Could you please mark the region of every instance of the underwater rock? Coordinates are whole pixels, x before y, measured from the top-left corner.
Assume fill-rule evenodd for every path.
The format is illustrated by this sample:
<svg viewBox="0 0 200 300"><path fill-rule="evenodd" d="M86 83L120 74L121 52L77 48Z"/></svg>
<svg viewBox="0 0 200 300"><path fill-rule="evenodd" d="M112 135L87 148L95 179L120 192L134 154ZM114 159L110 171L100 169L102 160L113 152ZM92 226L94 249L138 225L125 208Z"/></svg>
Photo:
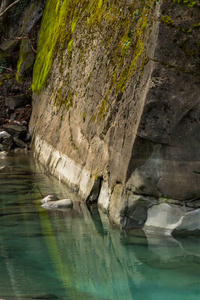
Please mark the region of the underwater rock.
<svg viewBox="0 0 200 300"><path fill-rule="evenodd" d="M28 298L33 299L57 299L58 297L56 295L52 294L33 294L31 295L27 295Z"/></svg>
<svg viewBox="0 0 200 300"><path fill-rule="evenodd" d="M12 169L13 168L8 166L4 165L6 166L1 166L0 169L0 173L10 173L10 172Z"/></svg>

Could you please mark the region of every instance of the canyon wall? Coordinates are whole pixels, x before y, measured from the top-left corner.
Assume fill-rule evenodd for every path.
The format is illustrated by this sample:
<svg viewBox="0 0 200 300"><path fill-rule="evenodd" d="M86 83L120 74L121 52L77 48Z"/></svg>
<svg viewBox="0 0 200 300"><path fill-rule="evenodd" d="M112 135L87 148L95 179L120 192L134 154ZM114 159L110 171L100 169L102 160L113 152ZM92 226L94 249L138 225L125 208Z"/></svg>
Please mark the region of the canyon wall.
<svg viewBox="0 0 200 300"><path fill-rule="evenodd" d="M200 187L200 141L199 137L200 101L200 28L199 18L200 3L189 1L154 1L150 0L138 1L97 0L91 1L47 0L39 36L36 59L33 71L33 110L29 127L32 138L32 145L35 155L48 171L66 183L87 202L96 202L104 211L109 213L110 221L123 228L166 227L161 220L151 222L152 207L161 211L171 225L170 230L185 229L182 220L195 209L199 209ZM174 211L178 219L174 221Z"/></svg>

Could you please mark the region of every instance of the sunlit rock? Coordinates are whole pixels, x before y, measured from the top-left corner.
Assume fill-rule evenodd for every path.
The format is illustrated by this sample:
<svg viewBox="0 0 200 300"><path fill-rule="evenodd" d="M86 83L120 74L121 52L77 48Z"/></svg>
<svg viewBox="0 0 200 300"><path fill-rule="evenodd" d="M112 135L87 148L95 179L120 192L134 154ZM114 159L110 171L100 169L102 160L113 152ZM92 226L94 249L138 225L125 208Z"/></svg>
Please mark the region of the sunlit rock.
<svg viewBox="0 0 200 300"><path fill-rule="evenodd" d="M150 232L169 235L185 233L200 233L200 209L196 209L196 210L182 206L183 207L172 205L165 203L161 203L160 205L155 205L148 209L147 218L144 228L145 231Z"/></svg>
<svg viewBox="0 0 200 300"><path fill-rule="evenodd" d="M59 198L55 195L49 195L47 196L40 201L43 203L44 203L52 201L59 200Z"/></svg>

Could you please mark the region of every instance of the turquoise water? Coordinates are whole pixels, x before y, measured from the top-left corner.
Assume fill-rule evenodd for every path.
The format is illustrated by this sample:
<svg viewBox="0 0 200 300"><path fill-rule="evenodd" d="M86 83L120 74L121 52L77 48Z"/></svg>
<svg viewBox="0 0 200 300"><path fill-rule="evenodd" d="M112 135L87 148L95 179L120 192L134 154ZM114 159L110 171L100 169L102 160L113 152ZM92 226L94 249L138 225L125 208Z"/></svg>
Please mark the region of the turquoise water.
<svg viewBox="0 0 200 300"><path fill-rule="evenodd" d="M200 299L200 239L195 237L181 238L177 239L159 237L155 238L142 235L134 235L111 228L106 215L100 212L94 207L89 209L73 194L63 185L56 180L44 174L44 170L35 164L32 158L18 154L6 158L0 157L0 299L93 299L97 300L124 299L170 300L185 299L189 300ZM45 195L54 193L61 197L69 197L76 201L75 209L71 211L48 211L42 208L39 202L41 194ZM5 170L1 171L1 166L8 166Z"/></svg>

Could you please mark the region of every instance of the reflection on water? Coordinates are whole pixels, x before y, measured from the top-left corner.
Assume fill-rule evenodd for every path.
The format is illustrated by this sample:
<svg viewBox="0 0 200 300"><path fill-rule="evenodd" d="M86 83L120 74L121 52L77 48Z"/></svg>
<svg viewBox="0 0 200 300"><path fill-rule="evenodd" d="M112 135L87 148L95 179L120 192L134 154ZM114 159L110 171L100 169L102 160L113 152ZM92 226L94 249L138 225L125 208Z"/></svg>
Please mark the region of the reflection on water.
<svg viewBox="0 0 200 300"><path fill-rule="evenodd" d="M0 158L0 292L0 298L7 299L99 299L148 299L152 300L175 299L199 299L200 291L200 239L195 237L175 239L171 237L158 237L146 236L140 232L134 234L123 232L110 228L107 216L92 207L88 210L84 204L63 185L45 175L41 169L28 157L17 155L6 159ZM37 184L44 195L55 193L59 196L69 197L76 201L74 211L47 211L37 204L37 200L41 199L41 194L34 184ZM1 166L7 166L2 172Z"/></svg>

